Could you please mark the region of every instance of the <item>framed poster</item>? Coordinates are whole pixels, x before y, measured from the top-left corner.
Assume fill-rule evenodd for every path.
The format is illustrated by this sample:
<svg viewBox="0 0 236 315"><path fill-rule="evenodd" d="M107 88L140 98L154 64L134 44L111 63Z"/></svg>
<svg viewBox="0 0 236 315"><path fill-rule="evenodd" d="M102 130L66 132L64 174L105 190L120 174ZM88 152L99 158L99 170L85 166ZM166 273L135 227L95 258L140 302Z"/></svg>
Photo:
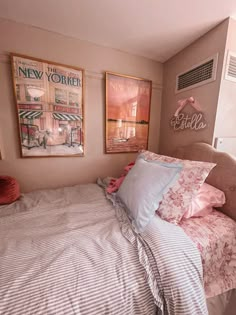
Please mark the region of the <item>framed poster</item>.
<svg viewBox="0 0 236 315"><path fill-rule="evenodd" d="M84 156L84 105L83 103L84 73L83 69L73 67L44 60L16 54L12 54L11 58L14 92L17 112L21 153L21 157L41 157L45 156L49 157L62 156Z"/></svg>
<svg viewBox="0 0 236 315"><path fill-rule="evenodd" d="M105 149L106 153L136 152L142 149L148 149L148 140L151 98L152 82L148 80L114 73L110 72L106 72L106 130Z"/></svg>

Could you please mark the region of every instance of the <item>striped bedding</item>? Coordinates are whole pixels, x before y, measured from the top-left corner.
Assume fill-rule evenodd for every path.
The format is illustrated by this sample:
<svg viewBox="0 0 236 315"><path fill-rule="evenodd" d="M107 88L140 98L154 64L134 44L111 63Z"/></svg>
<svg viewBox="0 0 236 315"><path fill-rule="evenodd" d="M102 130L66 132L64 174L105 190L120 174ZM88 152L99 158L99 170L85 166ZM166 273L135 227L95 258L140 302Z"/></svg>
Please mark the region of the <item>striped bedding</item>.
<svg viewBox="0 0 236 315"><path fill-rule="evenodd" d="M102 188L95 184L90 184L52 190L39 191L26 194L13 205L0 207L0 314L13 315L52 314L83 314L87 315L118 314L130 315L159 314L207 314L205 299L202 284L202 269L200 255L192 242L179 227L167 223L156 217L145 232L139 235L134 233L122 208L106 199Z"/></svg>

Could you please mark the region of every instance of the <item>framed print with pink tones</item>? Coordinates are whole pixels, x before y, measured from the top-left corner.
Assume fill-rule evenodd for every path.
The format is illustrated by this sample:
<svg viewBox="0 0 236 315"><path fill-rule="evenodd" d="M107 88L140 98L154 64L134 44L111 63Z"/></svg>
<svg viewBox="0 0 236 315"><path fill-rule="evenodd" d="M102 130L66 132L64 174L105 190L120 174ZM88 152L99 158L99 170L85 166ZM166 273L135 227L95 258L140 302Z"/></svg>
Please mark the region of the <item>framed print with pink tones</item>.
<svg viewBox="0 0 236 315"><path fill-rule="evenodd" d="M105 151L107 153L137 152L142 149L148 149L149 122L150 118L150 107L151 101L152 81L144 79L110 72L106 72L106 128Z"/></svg>
<svg viewBox="0 0 236 315"><path fill-rule="evenodd" d="M78 68L22 55L12 54L11 58L13 82L14 91L18 124L20 148L22 158L31 157L84 156L84 113L83 90L84 88L83 69Z"/></svg>

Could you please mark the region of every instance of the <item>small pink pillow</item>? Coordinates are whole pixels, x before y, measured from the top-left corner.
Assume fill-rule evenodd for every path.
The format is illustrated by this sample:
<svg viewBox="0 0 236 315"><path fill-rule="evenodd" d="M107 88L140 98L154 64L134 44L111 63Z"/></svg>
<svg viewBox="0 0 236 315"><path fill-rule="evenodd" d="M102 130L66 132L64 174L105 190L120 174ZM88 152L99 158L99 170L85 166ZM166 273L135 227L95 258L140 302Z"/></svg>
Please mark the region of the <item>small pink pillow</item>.
<svg viewBox="0 0 236 315"><path fill-rule="evenodd" d="M12 177L8 176L0 176L0 205L9 204L13 202L19 198L20 196L20 190L19 185L16 179Z"/></svg>
<svg viewBox="0 0 236 315"><path fill-rule="evenodd" d="M216 164L212 163L196 161L183 160L172 157L161 155L159 155L149 151L142 151L141 154L145 160L156 160L175 164L180 162L183 166L183 168L179 175L179 178L173 187L170 188L167 193L163 195L163 198L161 202L159 207L156 212L161 218L171 223L178 224L181 220L184 215L188 210L194 197L198 194L197 193L204 182L206 178L212 169Z"/></svg>
<svg viewBox="0 0 236 315"><path fill-rule="evenodd" d="M225 202L225 196L224 192L206 183L204 183L198 192L195 198L193 199L188 211L184 213L184 218L197 217L202 217L212 212L214 206L215 207L222 207Z"/></svg>

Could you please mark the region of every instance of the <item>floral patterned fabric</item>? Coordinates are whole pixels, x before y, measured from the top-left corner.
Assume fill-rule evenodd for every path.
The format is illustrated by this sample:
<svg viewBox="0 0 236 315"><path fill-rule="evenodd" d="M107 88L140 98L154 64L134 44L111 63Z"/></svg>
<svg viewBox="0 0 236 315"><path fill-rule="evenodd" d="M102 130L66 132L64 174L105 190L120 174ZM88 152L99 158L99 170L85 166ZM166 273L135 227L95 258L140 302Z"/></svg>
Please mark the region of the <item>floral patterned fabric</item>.
<svg viewBox="0 0 236 315"><path fill-rule="evenodd" d="M207 298L215 296L232 289L236 287L236 222L219 211L213 210L213 212L205 217L197 218L183 219L179 225L192 240L194 242L201 253L203 268L205 293Z"/></svg>
<svg viewBox="0 0 236 315"><path fill-rule="evenodd" d="M183 216L188 210L190 206L193 199L196 195L211 170L215 165L213 163L193 161L183 160L171 157L156 154L152 152L148 151L142 151L141 154L145 160L156 160L171 163L182 163L184 167L180 173L179 178L175 185L169 189L167 193L163 195L163 198L157 211L157 214L163 219L174 224L178 224L181 220Z"/></svg>

